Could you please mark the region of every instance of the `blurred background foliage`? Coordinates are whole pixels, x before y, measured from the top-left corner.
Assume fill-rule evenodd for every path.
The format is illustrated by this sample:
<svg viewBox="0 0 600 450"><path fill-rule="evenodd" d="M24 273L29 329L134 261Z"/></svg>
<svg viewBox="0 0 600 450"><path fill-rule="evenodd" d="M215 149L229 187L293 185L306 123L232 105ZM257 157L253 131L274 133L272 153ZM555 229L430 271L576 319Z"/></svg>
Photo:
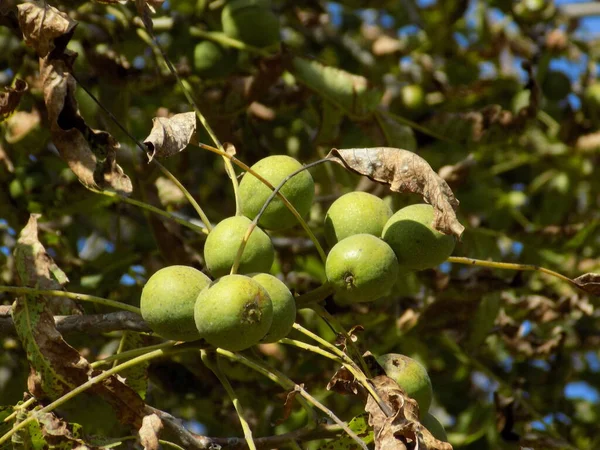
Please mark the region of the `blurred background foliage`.
<svg viewBox="0 0 600 450"><path fill-rule="evenodd" d="M447 180L460 201L459 218L467 229L454 255L540 265L573 276L600 270L600 176L600 82L597 78L600 49L600 21L591 20L572 3L540 0L359 1L275 0L270 4L281 26L281 46L248 50L222 49L230 60L207 72L195 58L196 47L221 30L222 0L168 0L156 6L155 32L220 139L235 144L240 159L250 164L270 154L288 154L306 163L322 158L331 148L389 146L410 149L422 156ZM391 296L373 303L341 308L328 301L325 307L347 326L364 325L358 346L375 354L398 352L418 358L428 368L435 390L432 411L446 427L455 449L542 448L600 449L600 318L596 300L558 281L539 274L507 272L445 263L436 269L404 274ZM41 213L40 239L70 280L68 289L139 305L140 290L148 276L167 264L187 264L202 269L203 236L119 201L87 191L59 157L49 135L35 52L26 46L14 18L15 0L6 0L0 9L0 83L7 86L18 76L31 86L15 113L0 126L0 284L17 285L12 251L17 235L31 212ZM68 47L79 54L73 66L76 77L140 141L149 133L152 118L191 110L180 88L149 41L132 3L50 1L79 23ZM217 380L196 356L184 355L150 364L147 402L184 419L192 430L214 436L241 436L234 410ZM147 159L80 87L77 94L81 113L91 127L110 131L120 142L119 163L134 183L133 197L197 221L182 195ZM194 195L214 223L235 213L232 189L219 157L193 146L163 162ZM364 409L355 399L332 394L324 389L337 367L318 356L280 345L260 346L257 351L348 421ZM278 254L274 270L299 294L321 285L325 271L312 245L299 228L273 236ZM324 164L312 170L318 195L310 215L310 225L321 238L324 213L335 198L351 190L368 191L385 198L395 210L420 199L409 195L390 194L387 188ZM283 414L284 393L272 383L232 364L228 371L248 412L256 436L274 434L273 425ZM12 338L4 338L0 361L0 405L10 405L22 399L28 368L21 346ZM60 413L83 425L86 432L119 436L118 426L105 406L93 398L74 403ZM90 360L115 352L121 333L70 336L66 338ZM300 322L332 341L334 333L312 312L304 309L299 316ZM278 434L303 424L303 412L299 409L275 429ZM104 312L100 306L84 305L86 312ZM10 305L13 296L0 293L0 301Z"/></svg>

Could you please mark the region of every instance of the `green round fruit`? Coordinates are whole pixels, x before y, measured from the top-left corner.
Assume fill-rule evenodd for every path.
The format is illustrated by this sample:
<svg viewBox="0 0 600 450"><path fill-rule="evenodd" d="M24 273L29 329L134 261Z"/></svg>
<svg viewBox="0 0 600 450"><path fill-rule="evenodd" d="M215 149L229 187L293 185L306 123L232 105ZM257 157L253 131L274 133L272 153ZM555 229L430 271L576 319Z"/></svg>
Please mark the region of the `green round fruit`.
<svg viewBox="0 0 600 450"><path fill-rule="evenodd" d="M398 263L393 251L384 241L370 234L357 234L346 238L337 243L328 254L325 267L327 279L333 288L335 293L334 300L340 304L347 304L374 301L388 294L395 283L398 273Z"/></svg>
<svg viewBox="0 0 600 450"><path fill-rule="evenodd" d="M266 290L256 281L246 276L234 274L225 276L216 280L199 294L196 301L194 311L194 317L197 330L200 336L210 344L231 351L241 351L258 343L267 333L272 325L273 315L273 308L271 300Z"/></svg>
<svg viewBox="0 0 600 450"><path fill-rule="evenodd" d="M233 51L228 51L217 43L207 40L196 45L194 49L194 65L195 73L204 78L214 78L226 76L233 71L237 63L237 54Z"/></svg>
<svg viewBox="0 0 600 450"><path fill-rule="evenodd" d="M154 332L165 338L175 340L188 341L200 339L194 320L194 304L199 293L211 283L211 279L198 270L187 266L175 265L160 269L149 278L142 291L140 304L141 314L143 318Z"/></svg>
<svg viewBox="0 0 600 450"><path fill-rule="evenodd" d="M422 425L424 425L435 438L439 440L444 442L448 442L447 434L444 427L435 416L434 416L428 412L422 417L421 421Z"/></svg>
<svg viewBox="0 0 600 450"><path fill-rule="evenodd" d="M204 257L206 265L211 275L216 278L229 274L241 243L252 221L244 216L234 216L225 219L216 225L207 237L204 249ZM257 226L253 231L244 249L240 262L238 273L245 274L256 272L269 272L274 260L274 249L270 237Z"/></svg>
<svg viewBox="0 0 600 450"><path fill-rule="evenodd" d="M392 210L383 200L376 196L365 192L351 192L340 197L331 205L327 212L325 217L324 228L325 238L331 247L344 238L357 234L369 234L380 237L386 223L392 215Z"/></svg>
<svg viewBox="0 0 600 450"><path fill-rule="evenodd" d="M443 234L433 228L434 211L432 206L425 204L414 204L406 207L398 211L389 219L384 228L382 235L383 240L387 242L395 252L401 269L406 270L421 270L434 267L445 261L453 252L455 245L455 237Z"/></svg>
<svg viewBox="0 0 600 450"><path fill-rule="evenodd" d="M225 6L222 11L221 21L223 29L226 35L250 45L257 47L265 47L273 45L280 42L280 28L279 19L269 7L269 3L263 0L234 0L228 2Z"/></svg>
<svg viewBox="0 0 600 450"><path fill-rule="evenodd" d="M296 305L295 300L292 294L285 284L275 276L264 273L251 275L251 278L259 283L267 292L271 300L273 307L273 321L270 329L261 342L266 343L271 343L279 341L288 335L291 330L296 319Z"/></svg>
<svg viewBox="0 0 600 450"><path fill-rule="evenodd" d="M402 104L407 108L413 110L418 110L422 108L425 104L425 93L423 89L420 85L416 84L413 84L405 86L401 89L401 93Z"/></svg>
<svg viewBox="0 0 600 450"><path fill-rule="evenodd" d="M585 89L584 94L584 98L586 102L595 107L600 109L600 81L596 81L591 84Z"/></svg>
<svg viewBox="0 0 600 450"><path fill-rule="evenodd" d="M553 101L559 101L565 98L571 91L571 82L568 76L564 73L560 71L549 71L543 79L541 87L544 94L547 98Z"/></svg>
<svg viewBox="0 0 600 450"><path fill-rule="evenodd" d="M377 361L384 370L387 376L395 381L406 393L410 397L417 401L421 419L425 416L431 404L433 396L433 391L431 381L425 367L417 361L404 355L391 353L378 356Z"/></svg>
<svg viewBox="0 0 600 450"><path fill-rule="evenodd" d="M310 210L314 196L314 181L309 172L305 170L297 174L286 182L280 191L295 208L301 216L305 216ZM270 195L272 190L251 174L246 172L240 183L239 191L243 214L251 219L254 219ZM275 187L281 183L288 175L303 167L297 160L285 155L275 155L264 158L253 165L252 169L268 181ZM266 209L259 222L260 226L266 229L279 230L292 227L298 223L296 218L287 208L279 197L275 197Z"/></svg>

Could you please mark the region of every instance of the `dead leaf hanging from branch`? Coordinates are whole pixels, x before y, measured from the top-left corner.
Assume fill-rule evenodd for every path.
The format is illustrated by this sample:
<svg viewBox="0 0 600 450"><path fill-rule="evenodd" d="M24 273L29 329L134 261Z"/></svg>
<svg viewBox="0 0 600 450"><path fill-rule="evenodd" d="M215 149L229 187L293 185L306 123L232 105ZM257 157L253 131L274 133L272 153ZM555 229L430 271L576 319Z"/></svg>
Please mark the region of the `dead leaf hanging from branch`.
<svg viewBox="0 0 600 450"><path fill-rule="evenodd" d="M381 375L370 380L380 394L383 401L391 407L393 414L389 417L385 415L373 398L369 396L364 410L369 414L369 425L373 427L375 444L375 450L404 450L415 448L426 450L452 450L452 446L448 443L437 440L418 420L419 412L417 402L407 396L399 387L395 381L385 375Z"/></svg>
<svg viewBox="0 0 600 450"><path fill-rule="evenodd" d="M40 58L40 70L44 99L48 113L52 140L62 157L84 185L96 189L109 189L128 195L132 190L131 181L116 162L116 154L119 144L109 133L91 129L80 114L75 96L76 82L71 73L72 55L65 54L65 48L73 33L76 23L55 8L34 3L19 4L19 23L27 43L36 49Z"/></svg>
<svg viewBox="0 0 600 450"><path fill-rule="evenodd" d="M423 158L409 151L390 147L377 147L375 148L340 149L332 149L327 156L328 159L337 163L352 171L365 176L377 182L389 185L391 190L397 192L407 192L419 194L434 207L434 228L445 234L453 234L459 239L464 230L464 226L458 221L455 212L459 204L448 184L439 176Z"/></svg>
<svg viewBox="0 0 600 450"><path fill-rule="evenodd" d="M153 127L149 135L144 142L148 149L150 162L155 157L168 157L180 152L186 148L189 143L197 143L196 136L196 131L197 121L195 112L188 112L175 115L169 118L159 117L153 118Z"/></svg>
<svg viewBox="0 0 600 450"><path fill-rule="evenodd" d="M573 280L576 285L581 289L588 293L596 296L600 296L600 274L592 273L587 273L578 277Z"/></svg>
<svg viewBox="0 0 600 450"><path fill-rule="evenodd" d="M0 92L0 122L2 122L10 116L17 107L23 95L28 90L28 84L24 81L20 79L16 79L14 87L5 87L4 92Z"/></svg>

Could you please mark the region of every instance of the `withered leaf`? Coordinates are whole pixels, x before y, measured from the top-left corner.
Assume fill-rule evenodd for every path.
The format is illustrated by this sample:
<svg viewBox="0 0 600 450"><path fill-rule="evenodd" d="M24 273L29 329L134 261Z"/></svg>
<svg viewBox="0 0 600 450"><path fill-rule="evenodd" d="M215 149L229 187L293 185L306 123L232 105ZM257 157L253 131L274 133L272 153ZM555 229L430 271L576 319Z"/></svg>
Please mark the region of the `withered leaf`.
<svg viewBox="0 0 600 450"><path fill-rule="evenodd" d="M407 192L419 194L434 207L434 220L433 227L444 234L453 234L459 239L464 230L464 226L458 221L455 212L459 204L448 184L439 176L423 158L409 151L390 147L375 147L377 148L332 149L326 157L352 171L365 176L377 182L389 185L391 190L397 192Z"/></svg>
<svg viewBox="0 0 600 450"><path fill-rule="evenodd" d="M23 95L28 90L28 84L24 81L20 79L16 79L14 87L5 87L4 92L0 92L0 122L2 122L8 118L14 111L17 107Z"/></svg>
<svg viewBox="0 0 600 450"><path fill-rule="evenodd" d="M139 430L139 434L140 442L144 448L144 450L158 450L160 447L159 438L158 436L163 427L161 419L155 414L145 415L142 421L142 425Z"/></svg>
<svg viewBox="0 0 600 450"><path fill-rule="evenodd" d="M79 113L77 102L75 98L76 83L64 61L59 59L43 59L40 63L40 68L45 102L47 109L52 139L63 158L82 183L88 187L99 189L111 189L123 194L129 194L132 190L132 185L130 179L116 162L116 154L119 144L109 133L91 129Z"/></svg>
<svg viewBox="0 0 600 450"><path fill-rule="evenodd" d="M66 275L56 264L50 255L46 252L45 248L38 238L38 222L39 214L32 214L27 224L20 233L14 252L18 278L21 285L27 287L33 287L50 290L62 290L64 285L69 281ZM51 312L56 315L80 314L81 310L73 300L63 297L45 297Z"/></svg>
<svg viewBox="0 0 600 450"><path fill-rule="evenodd" d="M40 58L44 58L56 48L60 53L64 50L73 33L77 23L66 14L51 6L49 6L44 2L32 2L30 3L23 3L17 6L19 25L24 37L26 44L33 47Z"/></svg>
<svg viewBox="0 0 600 450"><path fill-rule="evenodd" d="M29 392L38 399L56 399L87 381L91 377L102 372L93 371L88 362L80 353L66 342L56 328L53 311L47 298L41 295L24 295L17 298L12 309L12 317L18 337L24 348L31 368L28 384ZM37 215L32 215L27 225L21 232L15 251L16 268L22 284L31 286L61 289L67 278L45 251L37 236ZM92 387L92 392L100 395L113 406L118 417L124 423L132 424L139 428L143 416L144 402L135 392L119 380L115 375Z"/></svg>
<svg viewBox="0 0 600 450"><path fill-rule="evenodd" d="M89 450L98 448L100 447L91 446L81 439L79 437L77 433L70 424L58 418L52 413L44 413L42 414L38 414L38 419L45 441L49 444L51 448L70 448L80 450L87 449Z"/></svg>
<svg viewBox="0 0 600 450"><path fill-rule="evenodd" d="M283 416L274 423L277 425L279 425L286 421L289 417L291 415L295 397L300 392L295 389L287 393L283 409Z"/></svg>
<svg viewBox="0 0 600 450"><path fill-rule="evenodd" d="M384 414L375 400L370 395L364 410L369 414L369 425L373 427L375 444L375 450L406 450L410 448L418 448L422 450L452 450L452 446L448 443L437 440L431 434L419 421L419 412L417 402L406 395L396 382L384 374L371 379L371 381L383 400L392 410L393 414L389 417Z"/></svg>
<svg viewBox="0 0 600 450"><path fill-rule="evenodd" d="M336 371L327 385L327 390L331 390L337 393L343 394L356 395L358 394L360 388L360 384L355 378L349 370L344 367L342 367Z"/></svg>
<svg viewBox="0 0 600 450"><path fill-rule="evenodd" d="M196 136L196 116L194 112L187 112L174 115L170 118L158 117L153 118L153 126L150 133L143 143L148 147L149 155L150 161L155 157L169 157L183 150L191 143L197 143Z"/></svg>
<svg viewBox="0 0 600 450"><path fill-rule="evenodd" d="M577 286L583 290L588 293L596 296L600 296L600 274L594 273L587 273L578 277L573 280Z"/></svg>

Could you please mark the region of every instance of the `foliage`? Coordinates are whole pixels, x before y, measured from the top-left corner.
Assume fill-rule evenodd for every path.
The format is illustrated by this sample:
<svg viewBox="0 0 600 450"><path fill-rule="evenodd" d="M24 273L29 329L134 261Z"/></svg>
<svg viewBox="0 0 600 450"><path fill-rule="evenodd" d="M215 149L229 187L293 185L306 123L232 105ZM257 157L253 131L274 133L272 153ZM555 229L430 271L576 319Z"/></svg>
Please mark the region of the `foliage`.
<svg viewBox="0 0 600 450"><path fill-rule="evenodd" d="M449 449L547 448L590 449L600 448L600 355L598 339L600 180L593 169L600 164L600 114L596 76L600 42L581 32L580 22L549 1L437 1L237 1L237 7L268 8L268 22L281 32L281 40L238 41L251 28L233 37L222 31L223 0L109 1L29 3L6 0L0 6L0 128L0 339L0 448L77 448L145 447L242 448L253 440L260 449L297 445L311 449L368 447ZM165 266L186 265L207 272L202 249L213 226L241 209L236 198L237 178L258 160L274 154L290 156L311 166L316 194L305 225L269 233L277 253L272 270L297 297L298 319L287 339L234 353L199 342L176 344L154 336L138 314L142 288L150 276ZM323 222L332 201L353 190L380 196L395 211L424 199L435 207L434 228L460 238L451 258L438 267L400 274L390 295L370 303L335 304L325 280L324 252L306 232L308 228L325 245ZM383 374L372 357L392 352L411 356L426 366L434 389L431 413L445 425L450 444L438 441L420 424L417 404ZM197 60L208 41L220 70Z"/></svg>

